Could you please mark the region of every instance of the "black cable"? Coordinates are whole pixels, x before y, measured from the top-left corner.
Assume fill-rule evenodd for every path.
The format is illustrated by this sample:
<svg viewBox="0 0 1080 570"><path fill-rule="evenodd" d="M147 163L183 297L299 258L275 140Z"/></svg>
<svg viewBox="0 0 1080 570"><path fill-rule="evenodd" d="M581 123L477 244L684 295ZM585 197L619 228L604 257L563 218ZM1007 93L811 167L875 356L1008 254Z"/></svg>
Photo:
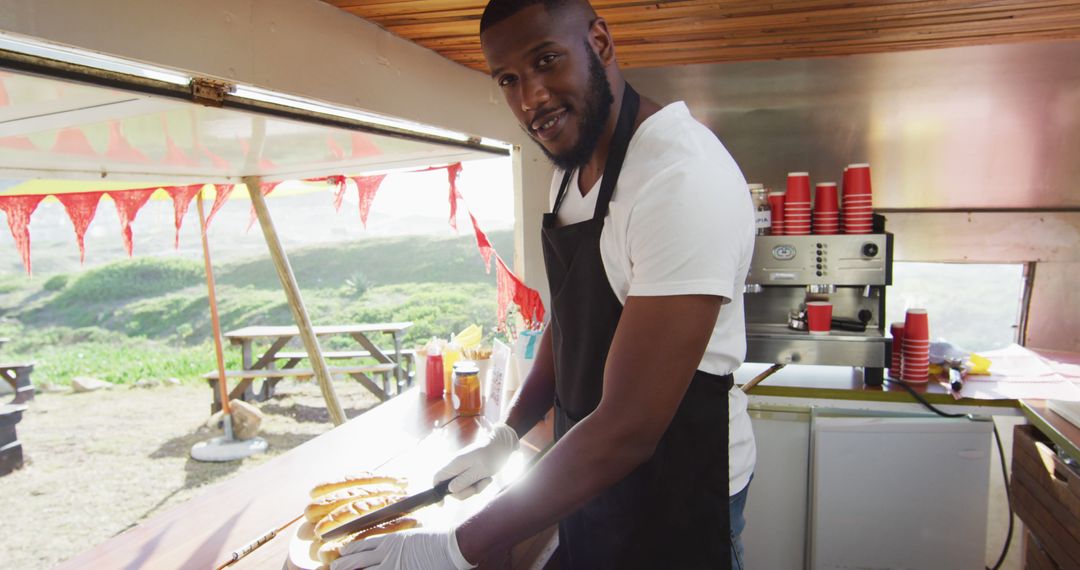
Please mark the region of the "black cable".
<svg viewBox="0 0 1080 570"><path fill-rule="evenodd" d="M996 424L990 418L996 445L998 449L1002 475L1009 513L1007 534L1003 549L997 561L993 567L987 567L987 570L999 570L1007 555L1011 544L1014 530L1014 513L1011 501L1011 494L1003 446ZM949 413L941 410L932 405L920 394L913 389L904 381L886 378L887 382L901 386L917 401L937 415L948 418L965 418L976 422L975 418L968 414Z"/></svg>
<svg viewBox="0 0 1080 570"><path fill-rule="evenodd" d="M945 412L937 408L930 403L921 395L915 391L904 381L888 378L884 379L890 383L898 385L905 389L911 396L924 406L936 414L943 417L950 418L964 418L971 419L968 414L958 414Z"/></svg>

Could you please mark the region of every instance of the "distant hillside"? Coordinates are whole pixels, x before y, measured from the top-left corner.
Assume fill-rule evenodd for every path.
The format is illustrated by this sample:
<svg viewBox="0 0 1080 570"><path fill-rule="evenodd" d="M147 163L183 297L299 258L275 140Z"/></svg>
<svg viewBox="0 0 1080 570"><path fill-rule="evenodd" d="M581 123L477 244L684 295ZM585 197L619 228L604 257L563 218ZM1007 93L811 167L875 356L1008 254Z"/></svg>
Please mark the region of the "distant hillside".
<svg viewBox="0 0 1080 570"><path fill-rule="evenodd" d="M37 360L36 378L63 383L78 375L96 375L112 382L129 383L141 378L174 376L191 379L213 365L208 298L201 261L147 256L111 263L80 272L30 280L21 275L0 277L0 335L13 338L3 349L6 357ZM421 343L432 336L445 337L475 322L490 333L494 331L496 298L495 275L486 273L472 235L453 238L426 237L378 238L290 249L289 258L313 323L320 324L408 321L415 323L405 337L406 347ZM224 331L248 325L291 324L293 320L276 273L267 255L222 264L215 269L221 324ZM512 250L512 232L500 231L489 236L496 248L508 255ZM327 348L342 348L350 339L328 340ZM228 349L230 362L239 357L232 348Z"/></svg>
<svg viewBox="0 0 1080 570"><path fill-rule="evenodd" d="M374 285L439 282L453 283L493 281L493 275L485 274L484 263L477 250L475 239L471 234L464 237L442 238L419 236L367 239L350 242L341 242L328 246L311 246L289 251L289 260L301 288L331 288L341 286L347 280L361 274ZM267 257L226 264L217 273L216 278L222 284L274 289L281 289L275 269ZM511 231L495 231L488 236L495 248L509 259L513 251L513 239Z"/></svg>

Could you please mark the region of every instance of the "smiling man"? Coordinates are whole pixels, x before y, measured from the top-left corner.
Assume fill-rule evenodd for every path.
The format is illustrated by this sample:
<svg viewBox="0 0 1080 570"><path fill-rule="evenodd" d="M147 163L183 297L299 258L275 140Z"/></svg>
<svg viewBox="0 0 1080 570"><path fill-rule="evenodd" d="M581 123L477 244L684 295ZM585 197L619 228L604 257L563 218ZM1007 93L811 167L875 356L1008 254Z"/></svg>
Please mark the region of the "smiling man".
<svg viewBox="0 0 1080 570"><path fill-rule="evenodd" d="M520 124L557 167L550 189L552 211L544 217L542 235L553 317L543 336L535 363L504 419L486 440L463 452L435 476L437 481L451 479L450 491L460 499L480 491L516 448L518 441L554 404L556 443L532 471L455 530L411 532L371 539L348 546L333 568L469 568L558 521L561 569L695 568L742 568L738 543L746 492L755 461L745 395L733 386L732 374L746 354L742 293L754 241L753 212L744 178L724 146L678 102L664 107L639 96L621 75L608 25L585 0L492 0L481 20L481 41L492 75Z"/></svg>

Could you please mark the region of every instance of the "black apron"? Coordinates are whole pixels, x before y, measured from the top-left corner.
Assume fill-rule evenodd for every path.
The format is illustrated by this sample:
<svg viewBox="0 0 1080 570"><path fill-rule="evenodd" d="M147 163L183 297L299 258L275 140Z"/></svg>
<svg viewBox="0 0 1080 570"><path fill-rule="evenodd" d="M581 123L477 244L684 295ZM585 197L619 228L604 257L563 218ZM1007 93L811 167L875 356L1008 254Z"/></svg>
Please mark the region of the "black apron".
<svg viewBox="0 0 1080 570"><path fill-rule="evenodd" d="M733 385L732 375L720 376L698 371L652 458L560 522L560 548L562 569L730 569L728 442L728 391ZM600 252L600 235L632 132L639 105L639 95L627 84L614 137L611 143L593 218L559 228L555 218L570 184L572 172L565 175L552 212L544 216L542 233L544 256L552 299L551 328L556 379L556 441L596 408L601 400L605 361L623 309L607 279Z"/></svg>

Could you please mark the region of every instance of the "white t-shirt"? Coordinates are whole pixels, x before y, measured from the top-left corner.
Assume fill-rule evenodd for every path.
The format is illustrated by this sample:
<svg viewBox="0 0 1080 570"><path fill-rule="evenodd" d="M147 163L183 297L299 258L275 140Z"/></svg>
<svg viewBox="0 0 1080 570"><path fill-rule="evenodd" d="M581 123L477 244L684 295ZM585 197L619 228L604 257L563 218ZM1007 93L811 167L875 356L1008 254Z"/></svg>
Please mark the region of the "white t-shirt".
<svg viewBox="0 0 1080 570"><path fill-rule="evenodd" d="M744 360L746 349L742 293L755 239L754 212L745 179L732 157L713 133L691 116L684 102L670 104L645 120L632 137L600 237L601 255L609 283L622 304L628 296L656 296L697 294L718 295L725 299L699 369L719 376L734 372ZM729 491L733 496L748 484L756 459L753 434L747 410L747 397L740 389L729 390ZM563 226L592 218L599 192L600 181L583 197L579 191L576 175L572 177L556 220ZM553 207L564 173L557 170L552 179L549 202Z"/></svg>

